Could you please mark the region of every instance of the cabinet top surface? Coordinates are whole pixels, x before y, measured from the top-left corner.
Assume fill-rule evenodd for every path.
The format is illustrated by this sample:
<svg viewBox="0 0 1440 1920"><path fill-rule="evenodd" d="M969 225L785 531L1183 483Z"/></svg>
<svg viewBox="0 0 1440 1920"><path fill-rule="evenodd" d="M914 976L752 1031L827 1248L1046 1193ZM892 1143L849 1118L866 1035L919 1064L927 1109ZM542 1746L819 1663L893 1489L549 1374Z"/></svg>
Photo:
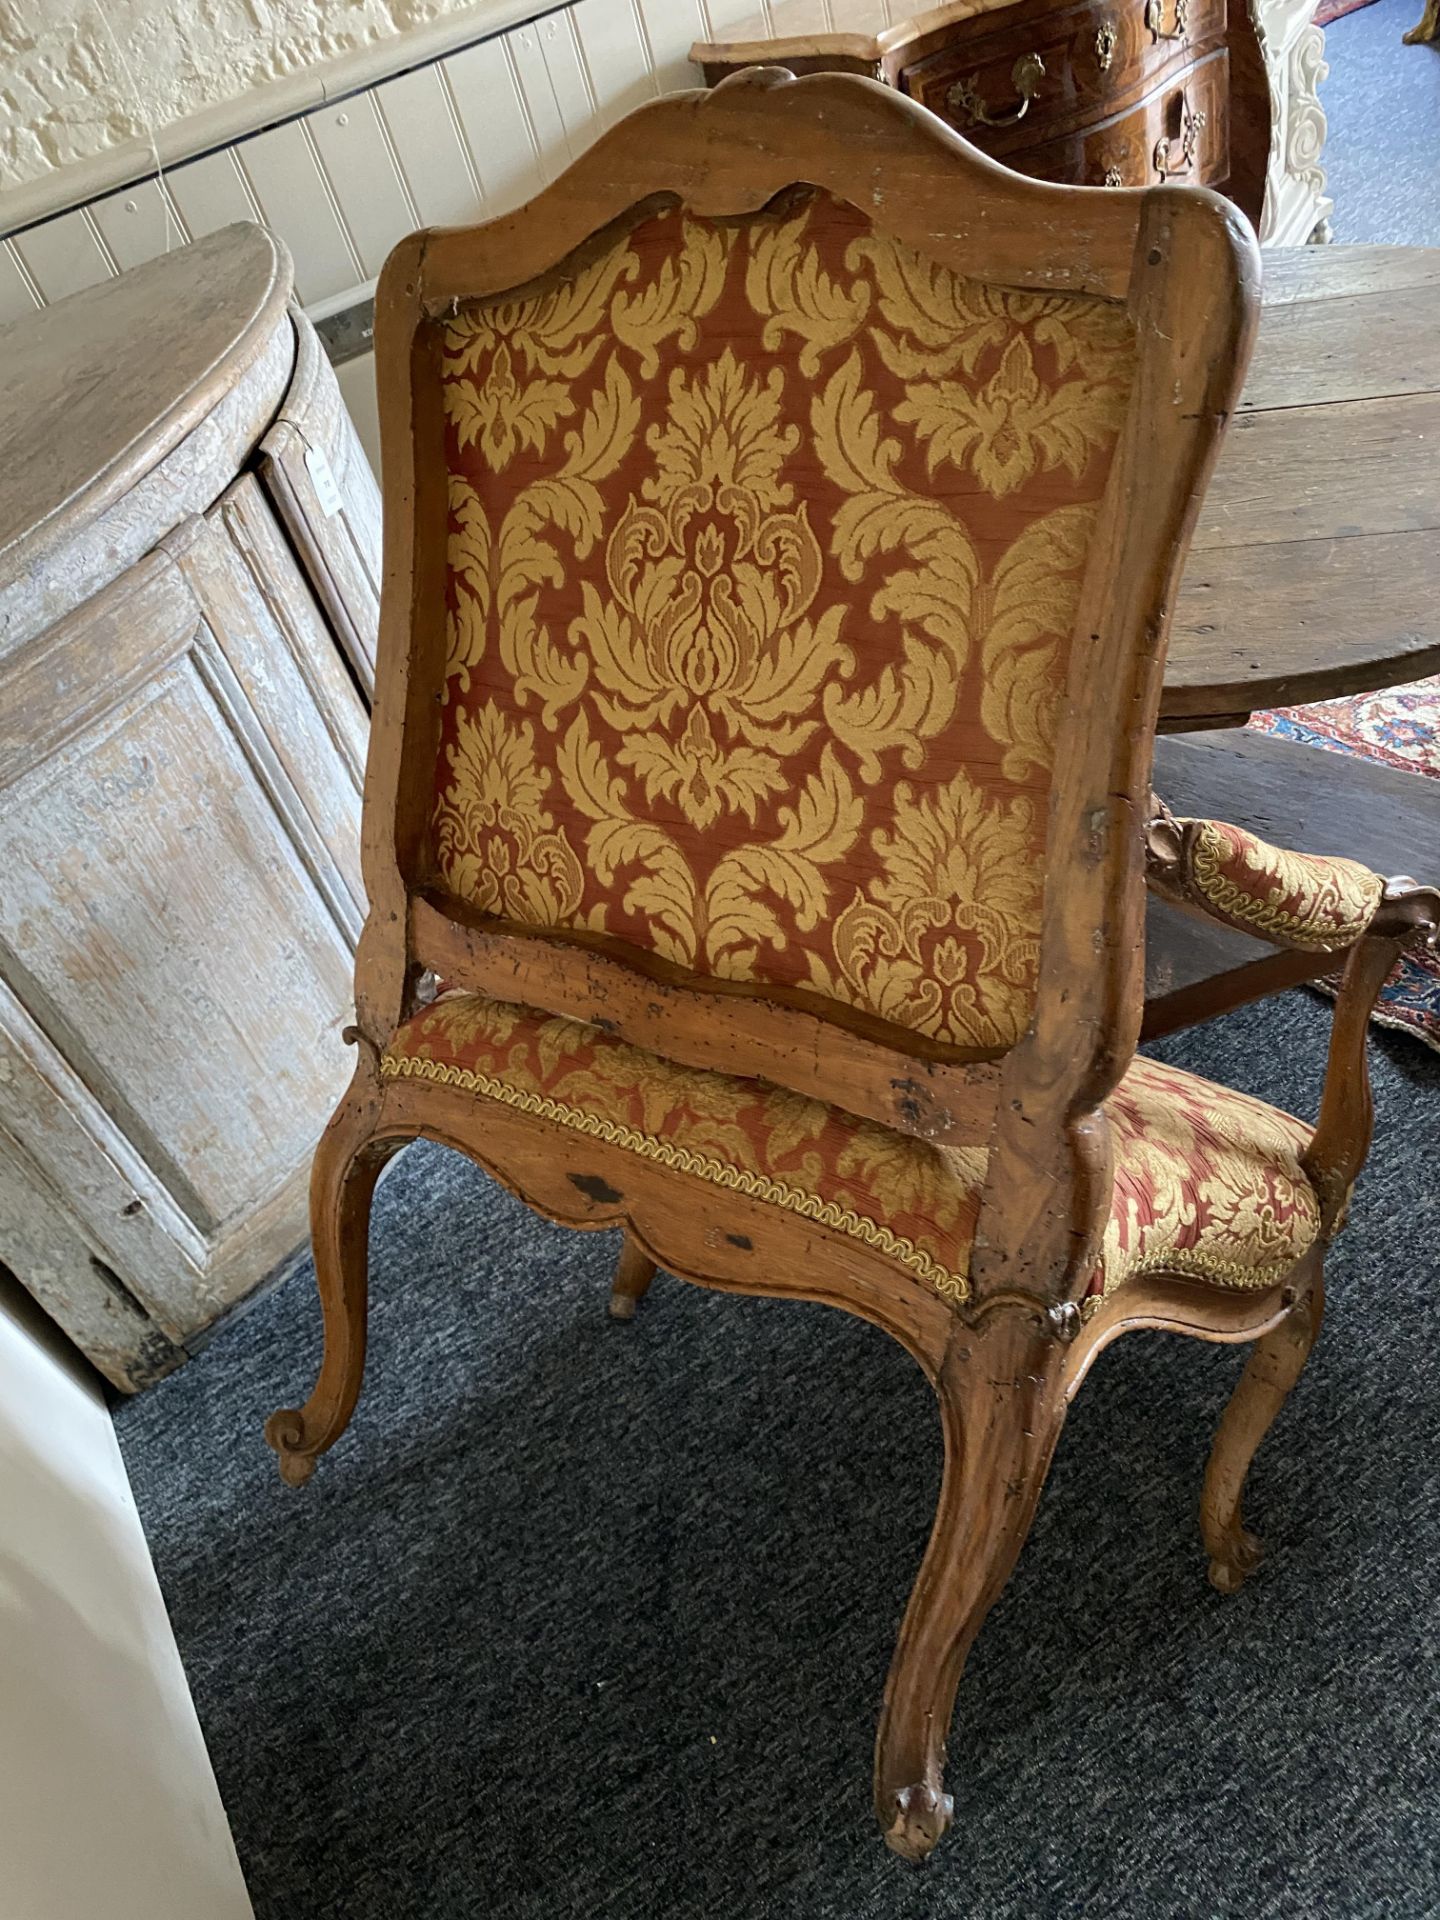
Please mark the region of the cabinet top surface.
<svg viewBox="0 0 1440 1920"><path fill-rule="evenodd" d="M239 222L0 330L0 422L4 422L5 458L0 464L0 582L13 578L95 518L175 449L243 379L285 318L293 276L284 247L260 226Z"/></svg>

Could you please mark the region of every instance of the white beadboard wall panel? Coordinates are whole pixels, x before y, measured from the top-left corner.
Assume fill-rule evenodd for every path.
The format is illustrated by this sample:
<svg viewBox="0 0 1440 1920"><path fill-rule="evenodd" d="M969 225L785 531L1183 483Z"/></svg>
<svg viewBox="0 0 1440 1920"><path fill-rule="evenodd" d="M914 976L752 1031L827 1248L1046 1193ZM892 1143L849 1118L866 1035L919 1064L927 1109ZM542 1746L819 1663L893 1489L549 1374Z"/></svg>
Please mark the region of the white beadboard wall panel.
<svg viewBox="0 0 1440 1920"><path fill-rule="evenodd" d="M105 243L118 268L123 271L184 244L190 237L154 179L92 203L91 211Z"/></svg>
<svg viewBox="0 0 1440 1920"><path fill-rule="evenodd" d="M790 36L833 31L833 17L827 0L769 0L769 8L776 36ZM846 26L850 25L849 13L847 9Z"/></svg>
<svg viewBox="0 0 1440 1920"><path fill-rule="evenodd" d="M688 59L688 48L697 41L710 38L708 24L699 0L640 0L640 12L659 89L664 92L703 85L701 73Z"/></svg>
<svg viewBox="0 0 1440 1920"><path fill-rule="evenodd" d="M658 92L700 83L687 55L692 40L733 30L742 8L767 10L769 0L576 0L522 23L217 150L167 168L163 184L152 177L10 236L13 253L0 252L0 317L34 306L26 275L45 304L238 219L260 218L291 250L301 304L324 314L364 298L392 246L416 225L462 225L513 209L555 177L607 127ZM396 64L405 58L404 38L395 45Z"/></svg>
<svg viewBox="0 0 1440 1920"><path fill-rule="evenodd" d="M342 363L335 369L342 396L374 473L378 480L381 466L374 353L368 353Z"/></svg>
<svg viewBox="0 0 1440 1920"><path fill-rule="evenodd" d="M286 242L294 261L298 296L303 304L312 305L364 282L366 277L339 220L310 142L299 122L283 125L239 144L236 151L267 224Z"/></svg>
<svg viewBox="0 0 1440 1920"><path fill-rule="evenodd" d="M0 326L24 317L36 311L36 301L21 267L19 260L10 243L0 244Z"/></svg>
<svg viewBox="0 0 1440 1920"><path fill-rule="evenodd" d="M15 246L47 304L52 304L72 293L100 282L111 275L110 264L84 210L75 209L27 230L15 238Z"/></svg>
<svg viewBox="0 0 1440 1920"><path fill-rule="evenodd" d="M375 277L395 242L422 222L417 210L412 208L390 151L372 99L366 94L308 115L307 123L333 194L367 279Z"/></svg>
<svg viewBox="0 0 1440 1920"><path fill-rule="evenodd" d="M510 59L519 84L522 102L543 176L548 181L568 163L570 155L566 126L536 26L526 26L504 37Z"/></svg>
<svg viewBox="0 0 1440 1920"><path fill-rule="evenodd" d="M439 66L430 66L398 77L376 88L374 96L422 225L459 225L477 221L482 211L478 182L458 128L445 79Z"/></svg>
<svg viewBox="0 0 1440 1920"><path fill-rule="evenodd" d="M468 146L480 180L487 217L509 211L531 197L546 182L526 105L504 37L497 37L449 57L444 64Z"/></svg>
<svg viewBox="0 0 1440 1920"><path fill-rule="evenodd" d="M704 9L709 25L708 40L765 38L777 31L772 24L770 6L755 0L704 0Z"/></svg>
<svg viewBox="0 0 1440 1920"><path fill-rule="evenodd" d="M599 130L596 99L581 54L572 11L568 10L538 21L533 30L539 39L552 92L564 126L570 158L578 157L593 141Z"/></svg>
<svg viewBox="0 0 1440 1920"><path fill-rule="evenodd" d="M580 0L569 11L596 105L599 125L605 129L654 96L658 91L637 9L637 0Z"/></svg>
<svg viewBox="0 0 1440 1920"><path fill-rule="evenodd" d="M171 197L194 240L235 222L257 218L257 208L238 169L232 151L227 148L166 172L166 183Z"/></svg>

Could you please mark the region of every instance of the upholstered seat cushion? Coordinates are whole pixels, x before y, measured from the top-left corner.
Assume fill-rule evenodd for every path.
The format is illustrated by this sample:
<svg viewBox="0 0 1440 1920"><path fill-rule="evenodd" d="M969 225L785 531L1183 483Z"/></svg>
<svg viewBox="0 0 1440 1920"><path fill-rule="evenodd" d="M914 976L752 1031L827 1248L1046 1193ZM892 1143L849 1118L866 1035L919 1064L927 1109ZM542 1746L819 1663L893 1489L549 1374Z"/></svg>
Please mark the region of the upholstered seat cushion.
<svg viewBox="0 0 1440 1920"><path fill-rule="evenodd" d="M985 1168L985 1150L941 1148L769 1084L676 1065L588 1026L467 994L446 994L403 1025L381 1060L384 1076L444 1083L674 1168L678 1172L792 1211L865 1243L957 1302L968 1294L967 1266ZM1299 1161L1311 1132L1298 1121L1254 1099L1139 1057L1108 1104L1116 1162L1113 1207L1091 1293L1102 1294L1139 1274L1164 1270L1237 1290L1272 1285L1314 1243L1319 1231L1318 1201Z"/></svg>

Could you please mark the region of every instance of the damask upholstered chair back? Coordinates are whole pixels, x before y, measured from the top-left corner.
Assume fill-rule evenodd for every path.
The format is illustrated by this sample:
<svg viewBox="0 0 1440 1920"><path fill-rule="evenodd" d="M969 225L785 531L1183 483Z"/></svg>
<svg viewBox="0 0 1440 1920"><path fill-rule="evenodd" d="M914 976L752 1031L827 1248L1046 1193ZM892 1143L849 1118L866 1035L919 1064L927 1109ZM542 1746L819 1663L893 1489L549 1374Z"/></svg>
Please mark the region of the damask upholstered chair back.
<svg viewBox="0 0 1440 1920"><path fill-rule="evenodd" d="M1133 1053L1139 1014L1143 818L1166 617L1190 520L1244 361L1253 304L1254 242L1232 207L1194 191L1125 196L1040 187L988 162L922 110L865 81L759 72L632 116L524 211L478 228L417 235L391 256L376 303L386 494L387 582L367 805L367 879L373 906L356 980L361 1026L383 1049L428 973L495 1000L577 1019L685 1066L753 1077L916 1137L988 1155L984 1247L1029 1246L1048 1280L1075 1266L1103 1208L1103 1127L1089 1122ZM1044 1224L1004 1216L1039 1168L1054 1205Z"/></svg>
<svg viewBox="0 0 1440 1920"><path fill-rule="evenodd" d="M442 358L448 479L447 648L434 809L435 867L450 898L516 927L584 935L656 957L681 975L783 989L967 1054L1008 1050L1030 1023L1040 962L1048 805L1076 608L1137 370L1134 324L1125 304L1083 293L1015 291L930 258L833 193L798 188L754 214L718 221L663 204L623 218L532 286L463 304L444 326Z"/></svg>

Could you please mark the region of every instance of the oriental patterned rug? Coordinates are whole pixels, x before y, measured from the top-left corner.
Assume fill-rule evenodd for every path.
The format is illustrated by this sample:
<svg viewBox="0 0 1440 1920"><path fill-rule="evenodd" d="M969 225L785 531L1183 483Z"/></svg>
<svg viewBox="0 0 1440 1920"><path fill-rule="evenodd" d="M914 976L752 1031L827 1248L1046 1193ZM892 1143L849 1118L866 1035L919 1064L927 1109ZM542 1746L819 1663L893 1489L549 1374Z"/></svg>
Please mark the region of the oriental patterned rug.
<svg viewBox="0 0 1440 1920"><path fill-rule="evenodd" d="M1424 777L1440 778L1440 675L1400 687L1330 702L1254 714L1249 725L1258 730L1321 749L1362 755L1397 770ZM1383 992L1376 1018L1384 1024L1410 1033L1440 1052L1440 955L1404 957ZM1416 849L1416 878L1425 883L1440 875L1440 849Z"/></svg>

